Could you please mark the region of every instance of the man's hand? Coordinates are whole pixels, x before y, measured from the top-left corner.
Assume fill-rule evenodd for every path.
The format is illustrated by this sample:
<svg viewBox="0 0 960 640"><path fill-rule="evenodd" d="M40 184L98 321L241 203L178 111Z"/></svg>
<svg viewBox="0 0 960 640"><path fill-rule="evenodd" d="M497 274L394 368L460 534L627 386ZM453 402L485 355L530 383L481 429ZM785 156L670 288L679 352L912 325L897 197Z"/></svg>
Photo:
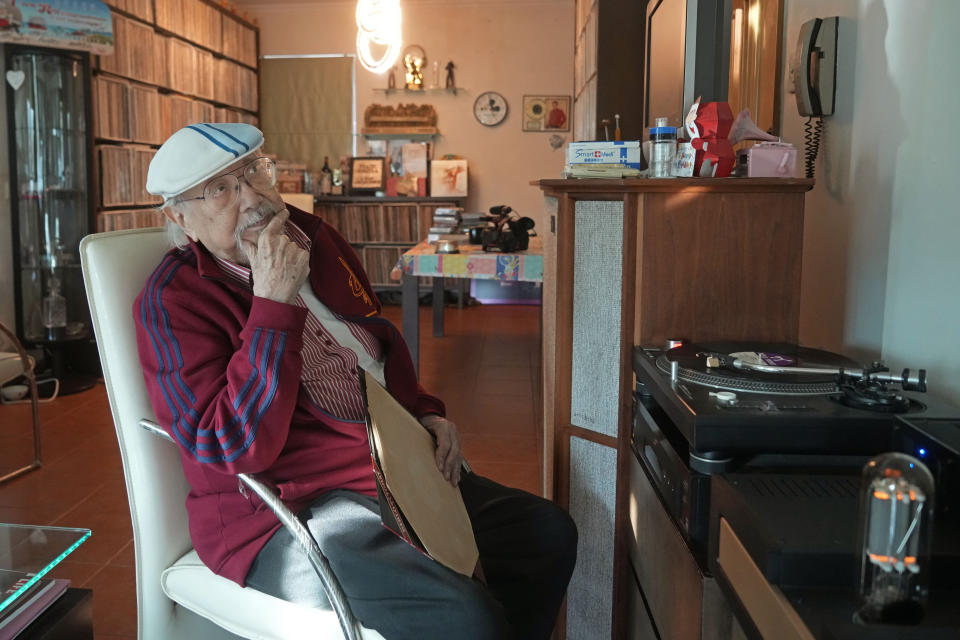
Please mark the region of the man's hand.
<svg viewBox="0 0 960 640"><path fill-rule="evenodd" d="M305 281L309 273L309 253L290 240L283 232L283 227L289 216L289 212L284 209L273 217L260 234L256 245L248 240L241 240L241 248L248 257L252 273L254 295L260 297L288 304L294 302L301 286Z"/></svg>
<svg viewBox="0 0 960 640"><path fill-rule="evenodd" d="M454 487L458 486L460 478L462 459L458 432L455 424L443 417L431 414L420 418L420 423L436 437L436 445L435 458L438 468L444 476Z"/></svg>

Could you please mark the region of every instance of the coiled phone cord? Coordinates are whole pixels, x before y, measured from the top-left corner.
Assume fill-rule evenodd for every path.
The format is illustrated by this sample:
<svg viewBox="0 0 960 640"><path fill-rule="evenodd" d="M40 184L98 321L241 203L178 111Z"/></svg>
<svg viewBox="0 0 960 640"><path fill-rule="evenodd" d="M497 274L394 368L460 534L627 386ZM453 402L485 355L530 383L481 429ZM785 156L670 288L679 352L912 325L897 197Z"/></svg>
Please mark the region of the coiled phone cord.
<svg viewBox="0 0 960 640"><path fill-rule="evenodd" d="M814 177L815 167L815 161L819 151L820 142L823 125L822 118L817 118L815 124L812 117L809 117L804 126L805 132L804 138L805 142L805 175L808 179Z"/></svg>

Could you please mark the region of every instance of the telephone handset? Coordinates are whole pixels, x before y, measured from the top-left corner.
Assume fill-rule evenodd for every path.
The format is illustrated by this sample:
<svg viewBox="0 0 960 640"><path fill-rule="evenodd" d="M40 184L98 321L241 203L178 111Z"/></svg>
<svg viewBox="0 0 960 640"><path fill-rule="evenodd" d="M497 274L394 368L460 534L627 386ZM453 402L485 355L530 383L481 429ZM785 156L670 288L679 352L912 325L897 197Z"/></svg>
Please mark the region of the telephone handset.
<svg viewBox="0 0 960 640"><path fill-rule="evenodd" d="M838 29L839 17L817 18L804 23L801 27L795 57L792 65L791 72L798 110L801 116L816 117L833 115L835 105L836 72Z"/></svg>
<svg viewBox="0 0 960 640"><path fill-rule="evenodd" d="M805 176L813 179L823 124L822 117L832 115L835 109L837 52L839 17L813 19L801 25L796 52L791 65L791 77L799 114L808 118L805 127Z"/></svg>

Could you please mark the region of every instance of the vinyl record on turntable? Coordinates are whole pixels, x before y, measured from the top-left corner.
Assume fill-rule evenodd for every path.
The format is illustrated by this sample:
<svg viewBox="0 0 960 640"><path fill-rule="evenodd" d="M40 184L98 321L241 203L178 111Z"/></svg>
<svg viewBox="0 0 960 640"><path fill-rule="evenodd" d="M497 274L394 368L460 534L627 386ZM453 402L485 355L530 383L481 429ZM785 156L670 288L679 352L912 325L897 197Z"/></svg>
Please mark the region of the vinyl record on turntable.
<svg viewBox="0 0 960 640"><path fill-rule="evenodd" d="M720 342L710 343L688 344L666 351L657 358L657 368L669 374L672 362L677 362L679 366L678 375L680 379L691 383L725 390L755 393L814 395L834 394L838 392L836 376L827 374L790 373L790 368L815 367L858 367L857 363L837 353L784 343L750 343ZM774 366L784 371L776 373L740 370L733 367L731 363L736 358L752 363Z"/></svg>

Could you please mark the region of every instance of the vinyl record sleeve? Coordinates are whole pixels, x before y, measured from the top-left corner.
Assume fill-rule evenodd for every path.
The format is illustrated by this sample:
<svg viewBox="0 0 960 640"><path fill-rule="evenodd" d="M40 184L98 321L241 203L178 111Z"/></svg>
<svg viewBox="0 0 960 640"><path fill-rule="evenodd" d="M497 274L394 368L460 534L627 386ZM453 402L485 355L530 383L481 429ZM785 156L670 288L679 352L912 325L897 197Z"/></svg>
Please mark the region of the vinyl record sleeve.
<svg viewBox="0 0 960 640"><path fill-rule="evenodd" d="M367 372L363 370L363 384L367 413L366 421L384 526L440 563L470 578L477 568L479 554L472 528L459 488L453 487L443 476L435 462L435 445L430 433Z"/></svg>

